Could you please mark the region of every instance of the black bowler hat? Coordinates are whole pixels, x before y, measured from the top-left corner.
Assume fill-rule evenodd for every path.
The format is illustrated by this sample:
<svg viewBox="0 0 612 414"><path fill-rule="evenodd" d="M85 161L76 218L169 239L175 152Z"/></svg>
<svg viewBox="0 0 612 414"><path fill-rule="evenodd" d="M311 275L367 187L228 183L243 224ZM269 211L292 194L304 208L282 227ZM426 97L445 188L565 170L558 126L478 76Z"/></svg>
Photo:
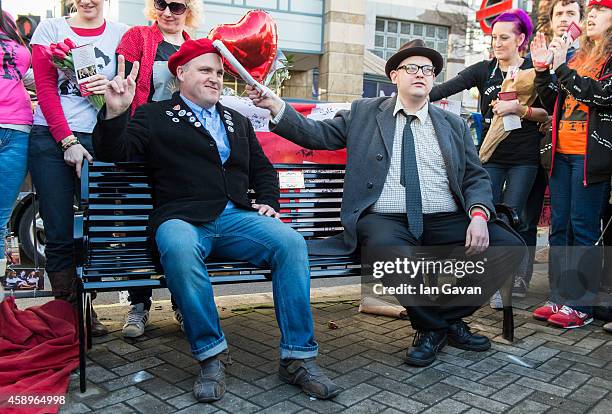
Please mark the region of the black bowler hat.
<svg viewBox="0 0 612 414"><path fill-rule="evenodd" d="M386 75L390 78L391 71L396 70L402 61L407 58L413 56L421 56L429 58L431 60L434 67L434 72L436 76L442 71L444 62L441 54L435 50L427 47L424 41L420 39L414 39L402 45L396 53L389 58L385 66Z"/></svg>

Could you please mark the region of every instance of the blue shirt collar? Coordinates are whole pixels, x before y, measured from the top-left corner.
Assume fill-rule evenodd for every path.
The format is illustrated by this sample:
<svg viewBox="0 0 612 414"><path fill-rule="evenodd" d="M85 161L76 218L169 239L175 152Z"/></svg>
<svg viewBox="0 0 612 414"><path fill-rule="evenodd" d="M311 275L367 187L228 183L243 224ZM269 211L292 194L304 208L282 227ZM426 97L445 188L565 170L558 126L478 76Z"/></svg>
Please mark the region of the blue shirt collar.
<svg viewBox="0 0 612 414"><path fill-rule="evenodd" d="M209 108L204 108L193 102L187 98L182 94L180 94L181 99L192 109L192 111L202 116L207 116L209 117L213 115L213 111L217 110L215 105L214 105Z"/></svg>

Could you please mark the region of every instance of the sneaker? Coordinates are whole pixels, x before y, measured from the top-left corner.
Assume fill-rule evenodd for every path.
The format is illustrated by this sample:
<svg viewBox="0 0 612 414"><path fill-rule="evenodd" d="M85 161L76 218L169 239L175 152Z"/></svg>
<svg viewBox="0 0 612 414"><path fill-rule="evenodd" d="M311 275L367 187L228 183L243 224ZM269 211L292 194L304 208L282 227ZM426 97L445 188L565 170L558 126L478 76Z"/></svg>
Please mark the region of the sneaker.
<svg viewBox="0 0 612 414"><path fill-rule="evenodd" d="M546 321L553 315L559 312L559 307L555 302L548 301L546 304L536 309L533 313L533 317L537 320Z"/></svg>
<svg viewBox="0 0 612 414"><path fill-rule="evenodd" d="M576 328L584 326L592 322L594 318L589 314L578 311L568 306L564 305L558 312L554 314L548 319L548 323L549 323L562 328Z"/></svg>
<svg viewBox="0 0 612 414"><path fill-rule="evenodd" d="M180 325L181 331L185 332L184 323L183 317L181 312L179 308L178 307L174 309L174 320Z"/></svg>
<svg viewBox="0 0 612 414"><path fill-rule="evenodd" d="M135 338L140 336L144 334L146 325L148 324L149 318L149 310L146 310L143 303L139 303L131 306L127 314L126 321L123 327L122 332L123 336L130 338Z"/></svg>
<svg viewBox="0 0 612 414"><path fill-rule="evenodd" d="M516 277L514 281L514 284L512 290L512 297L525 298L527 294L528 287L527 283L523 277Z"/></svg>
<svg viewBox="0 0 612 414"><path fill-rule="evenodd" d="M501 294L499 290L497 290L490 299L490 307L495 310L499 310L503 309L503 304Z"/></svg>
<svg viewBox="0 0 612 414"><path fill-rule="evenodd" d="M612 333L612 322L607 322L603 327L603 329L605 332Z"/></svg>

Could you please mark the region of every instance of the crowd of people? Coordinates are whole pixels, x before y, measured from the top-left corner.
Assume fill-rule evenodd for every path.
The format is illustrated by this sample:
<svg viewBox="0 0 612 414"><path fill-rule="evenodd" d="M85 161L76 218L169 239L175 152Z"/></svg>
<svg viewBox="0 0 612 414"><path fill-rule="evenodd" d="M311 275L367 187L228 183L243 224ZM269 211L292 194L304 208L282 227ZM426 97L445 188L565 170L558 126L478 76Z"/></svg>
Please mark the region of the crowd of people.
<svg viewBox="0 0 612 414"><path fill-rule="evenodd" d="M104 0L73 0L74 14L41 21L30 42L31 54L9 13L0 9L0 42L4 51L4 75L0 80L0 251L4 251L6 225L21 185L28 170L36 190L46 235L46 270L55 298L77 303L73 242L73 209L83 162L140 160L150 164L156 201L148 228L166 274L176 316L202 369L193 389L198 401L218 401L225 392L225 366L230 360L204 261L211 253L271 266L276 314L281 332L279 376L317 398L332 398L341 391L316 365L317 349L309 303L308 252L333 254L390 248L408 257L417 245L460 245L477 254L491 246L530 247L527 260L511 261L512 248L492 256L491 265L498 277L489 278L482 296L498 309L503 305L499 292L504 274L513 274L515 296L526 296L532 274L538 224L547 186L550 192L550 301L535 310L533 317L561 328L579 328L591 322L598 302L602 273L602 218L609 199L612 164L612 0L553 0L550 11L552 36L535 33L529 14L517 9L501 13L492 23L492 58L465 68L455 77L434 87L434 78L444 69L441 55L417 39L402 46L387 62L384 72L397 87L397 96L357 100L331 120L313 121L302 117L279 97L246 87L254 104L271 112L270 128L279 135L309 149L348 149L341 217L344 233L308 246L300 235L278 220L278 180L247 118L220 103L224 71L221 57L208 39L191 40L188 30L196 28L202 16L201 0L145 0L145 14L153 25L131 27L104 19ZM416 367L430 365L445 345L481 352L491 347L488 338L471 333L463 318L472 314L482 303L468 305L422 298L406 306L412 327L418 332L405 360ZM87 79L86 91L105 97L106 106L98 112L73 79L53 65L46 48L68 38L77 45L94 44L97 74ZM428 103L476 87L484 122L483 143L477 150L463 120ZM151 306L151 289L131 289L123 336L135 338L144 334ZM522 218L517 232L496 218L494 204L505 203ZM573 22L584 29L578 40L563 36ZM34 83L38 100L34 114L26 88ZM93 313L93 335L108 333ZM518 126L504 127L510 116L520 120ZM246 194L249 188L257 190L254 205Z"/></svg>

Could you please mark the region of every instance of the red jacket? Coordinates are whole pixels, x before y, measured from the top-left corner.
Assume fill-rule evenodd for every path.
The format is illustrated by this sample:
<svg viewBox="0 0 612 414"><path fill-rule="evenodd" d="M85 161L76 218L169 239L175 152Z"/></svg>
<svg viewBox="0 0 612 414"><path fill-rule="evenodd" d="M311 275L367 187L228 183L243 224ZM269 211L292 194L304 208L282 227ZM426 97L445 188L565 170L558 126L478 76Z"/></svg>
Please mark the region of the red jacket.
<svg viewBox="0 0 612 414"><path fill-rule="evenodd" d="M148 102L148 98L150 94L153 66L158 46L165 40L162 33L159 29L156 21L152 26L137 26L133 27L126 32L120 42L117 48L116 53L124 56L127 61L132 63L136 61L140 62L140 68L136 87L136 91L131 110L132 116L138 107ZM188 41L190 37L187 32L183 31L183 38Z"/></svg>

